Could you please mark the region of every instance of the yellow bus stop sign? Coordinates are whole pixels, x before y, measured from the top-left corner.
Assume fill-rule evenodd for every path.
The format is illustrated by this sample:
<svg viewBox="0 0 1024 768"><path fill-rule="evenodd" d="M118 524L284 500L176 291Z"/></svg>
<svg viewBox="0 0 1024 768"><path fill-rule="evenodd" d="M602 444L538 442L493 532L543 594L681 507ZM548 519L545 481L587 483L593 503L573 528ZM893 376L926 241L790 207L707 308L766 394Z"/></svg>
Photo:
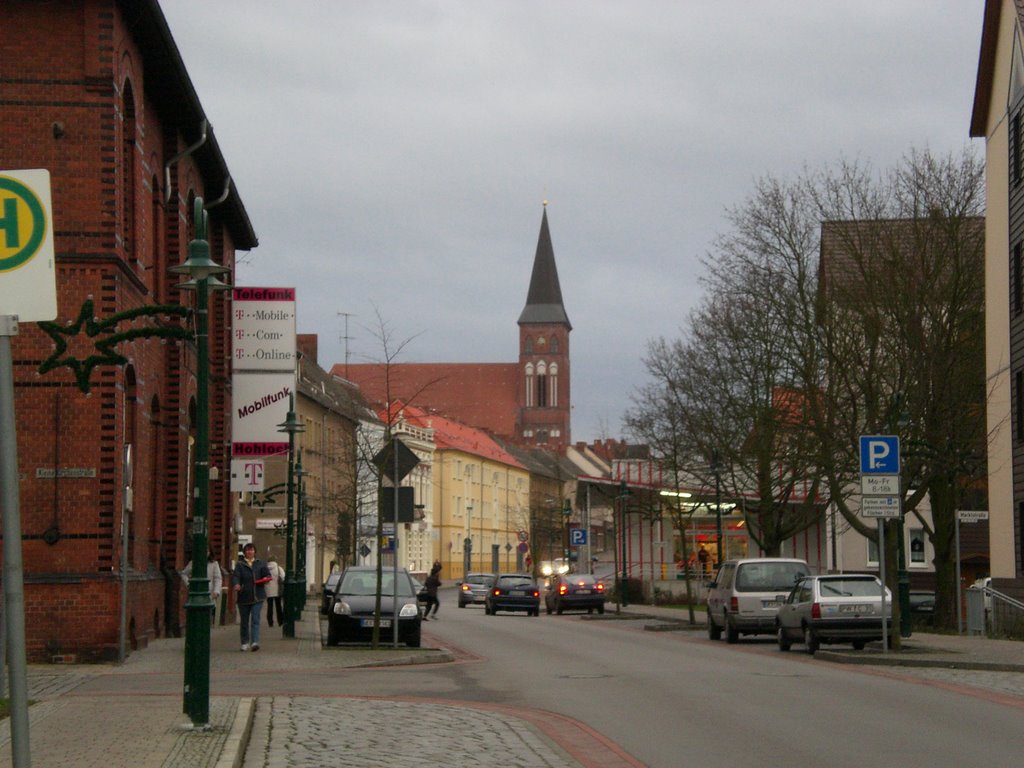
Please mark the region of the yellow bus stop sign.
<svg viewBox="0 0 1024 768"><path fill-rule="evenodd" d="M20 322L53 321L57 315L57 301L55 263L52 228L52 215L49 171L42 169L0 171L0 315L17 316Z"/></svg>

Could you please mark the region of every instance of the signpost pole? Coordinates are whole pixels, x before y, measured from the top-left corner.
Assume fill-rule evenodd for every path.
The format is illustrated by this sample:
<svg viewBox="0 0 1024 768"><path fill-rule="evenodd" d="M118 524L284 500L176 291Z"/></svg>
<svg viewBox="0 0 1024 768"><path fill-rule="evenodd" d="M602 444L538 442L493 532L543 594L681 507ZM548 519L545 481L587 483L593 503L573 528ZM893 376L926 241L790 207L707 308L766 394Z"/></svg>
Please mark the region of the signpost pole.
<svg viewBox="0 0 1024 768"><path fill-rule="evenodd" d="M958 509L955 518L955 550L956 554L955 567L956 604L958 635L963 635L962 605L961 586L961 554L960 531L960 512Z"/></svg>
<svg viewBox="0 0 1024 768"><path fill-rule="evenodd" d="M3 509L3 550L4 624L7 645L12 753L12 763L17 768L27 768L31 763L30 755L25 635L22 543L17 463L17 445L11 346L11 337L17 334L18 321L15 316L0 316L0 491L0 505Z"/></svg>
<svg viewBox="0 0 1024 768"><path fill-rule="evenodd" d="M885 525L886 521L883 517L878 520L879 546L879 561L881 588L882 647L885 655L888 651L888 622L886 616L886 572L885 563L886 559L885 552Z"/></svg>

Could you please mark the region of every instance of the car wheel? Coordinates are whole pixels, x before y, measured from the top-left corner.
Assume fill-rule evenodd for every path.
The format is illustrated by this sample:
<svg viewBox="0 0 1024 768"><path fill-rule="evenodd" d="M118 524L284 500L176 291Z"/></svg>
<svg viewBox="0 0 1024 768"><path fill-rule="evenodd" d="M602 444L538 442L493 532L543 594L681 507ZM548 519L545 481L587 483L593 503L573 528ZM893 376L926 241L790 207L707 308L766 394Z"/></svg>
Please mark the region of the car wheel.
<svg viewBox="0 0 1024 768"><path fill-rule="evenodd" d="M811 628L805 625L803 631L805 649L808 654L813 655L819 649L819 640Z"/></svg>
<svg viewBox="0 0 1024 768"><path fill-rule="evenodd" d="M556 607L556 612L559 616L563 614L563 608L559 603Z"/></svg>
<svg viewBox="0 0 1024 768"><path fill-rule="evenodd" d="M588 608L587 611L588 615L592 615L594 609L591 607L592 608Z"/></svg>
<svg viewBox="0 0 1024 768"><path fill-rule="evenodd" d="M785 652L790 650L791 646L791 642L784 631L780 624L777 628L777 639L779 650Z"/></svg>
<svg viewBox="0 0 1024 768"><path fill-rule="evenodd" d="M326 645L331 646L337 645L339 641L338 632L336 628L329 621L327 631Z"/></svg>
<svg viewBox="0 0 1024 768"><path fill-rule="evenodd" d="M716 641L721 638L722 630L715 623L709 610L707 617L708 636L710 640Z"/></svg>
<svg viewBox="0 0 1024 768"><path fill-rule="evenodd" d="M552 614L552 608L549 604L545 603L545 608L546 612L548 615Z"/></svg>
<svg viewBox="0 0 1024 768"><path fill-rule="evenodd" d="M602 615L605 613L605 607L602 605L597 608L599 614Z"/></svg>
<svg viewBox="0 0 1024 768"><path fill-rule="evenodd" d="M863 650L866 644L864 640L856 640L852 642L852 647L856 650Z"/></svg>
<svg viewBox="0 0 1024 768"><path fill-rule="evenodd" d="M532 616L537 617L539 617L540 614L539 607L537 608L532 610Z"/></svg>
<svg viewBox="0 0 1024 768"><path fill-rule="evenodd" d="M465 603L461 601L458 604L458 608L463 609L466 607L466 603Z"/></svg>
<svg viewBox="0 0 1024 768"><path fill-rule="evenodd" d="M406 642L407 647L417 648L421 647L421 638L419 634L417 634L414 636L409 638Z"/></svg>
<svg viewBox="0 0 1024 768"><path fill-rule="evenodd" d="M739 630L725 616L726 634L726 641L730 644L734 644L738 642L739 638Z"/></svg>

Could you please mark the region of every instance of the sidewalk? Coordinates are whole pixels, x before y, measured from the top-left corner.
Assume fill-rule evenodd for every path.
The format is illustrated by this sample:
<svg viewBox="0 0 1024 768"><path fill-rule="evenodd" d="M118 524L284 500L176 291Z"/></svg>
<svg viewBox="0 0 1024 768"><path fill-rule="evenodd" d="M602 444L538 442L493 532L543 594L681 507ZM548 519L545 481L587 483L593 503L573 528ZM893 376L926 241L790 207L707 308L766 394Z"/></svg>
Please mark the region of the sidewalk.
<svg viewBox="0 0 1024 768"><path fill-rule="evenodd" d="M396 756L398 765L443 765L451 755L462 755L463 763L488 768L522 765L567 768L590 766L637 768L638 763L600 735L574 720L497 704L429 702L386 698L333 697L327 702L311 694L256 698L217 693L234 672L314 674L319 670L453 661L451 652L434 648L321 648L319 619L314 606L296 626L296 638L284 639L279 628L263 627L259 653L239 651L237 624L214 628L211 640L210 724L196 731L182 711L184 639L155 640L146 649L133 653L123 665L32 665L29 670L30 753L33 767L72 766L83 768L241 768L250 739L259 755L266 749L264 732L278 728L293 735L275 746L288 743L291 753L270 755L268 765L292 768L329 764L336 759L336 723L346 722L346 763L352 765L377 765L380 758L380 723L396 719L431 723L425 745L434 746L438 760L425 759L415 739L400 745L412 753ZM0 768L12 765L9 720L0 722Z"/></svg>
<svg viewBox="0 0 1024 768"><path fill-rule="evenodd" d="M983 636L953 635L915 631L910 638L903 639L901 649L883 653L881 643L872 643L862 651L854 651L851 647L842 645L824 646L815 654L816 658L844 663L916 667L927 667L1014 672L1024 672L1024 641L992 639ZM648 629L657 630L677 627L659 625L681 625L693 631L704 631L706 618L703 610L695 611L696 627L688 628L689 616L686 609L645 605L630 605L621 609L620 617L642 618L649 621ZM612 603L606 610L605 617L616 614Z"/></svg>

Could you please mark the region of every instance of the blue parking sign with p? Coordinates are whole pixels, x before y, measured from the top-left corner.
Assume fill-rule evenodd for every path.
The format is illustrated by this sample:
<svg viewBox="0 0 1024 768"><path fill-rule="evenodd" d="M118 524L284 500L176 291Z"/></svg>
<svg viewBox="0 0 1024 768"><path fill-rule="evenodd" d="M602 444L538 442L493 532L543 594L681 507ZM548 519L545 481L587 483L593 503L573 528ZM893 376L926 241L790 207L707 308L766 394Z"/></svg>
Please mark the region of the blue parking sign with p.
<svg viewBox="0 0 1024 768"><path fill-rule="evenodd" d="M900 452L899 437L894 435L871 435L860 437L860 470L862 474L900 474Z"/></svg>
<svg viewBox="0 0 1024 768"><path fill-rule="evenodd" d="M585 546L587 542L587 530L584 528L570 528L570 546Z"/></svg>

